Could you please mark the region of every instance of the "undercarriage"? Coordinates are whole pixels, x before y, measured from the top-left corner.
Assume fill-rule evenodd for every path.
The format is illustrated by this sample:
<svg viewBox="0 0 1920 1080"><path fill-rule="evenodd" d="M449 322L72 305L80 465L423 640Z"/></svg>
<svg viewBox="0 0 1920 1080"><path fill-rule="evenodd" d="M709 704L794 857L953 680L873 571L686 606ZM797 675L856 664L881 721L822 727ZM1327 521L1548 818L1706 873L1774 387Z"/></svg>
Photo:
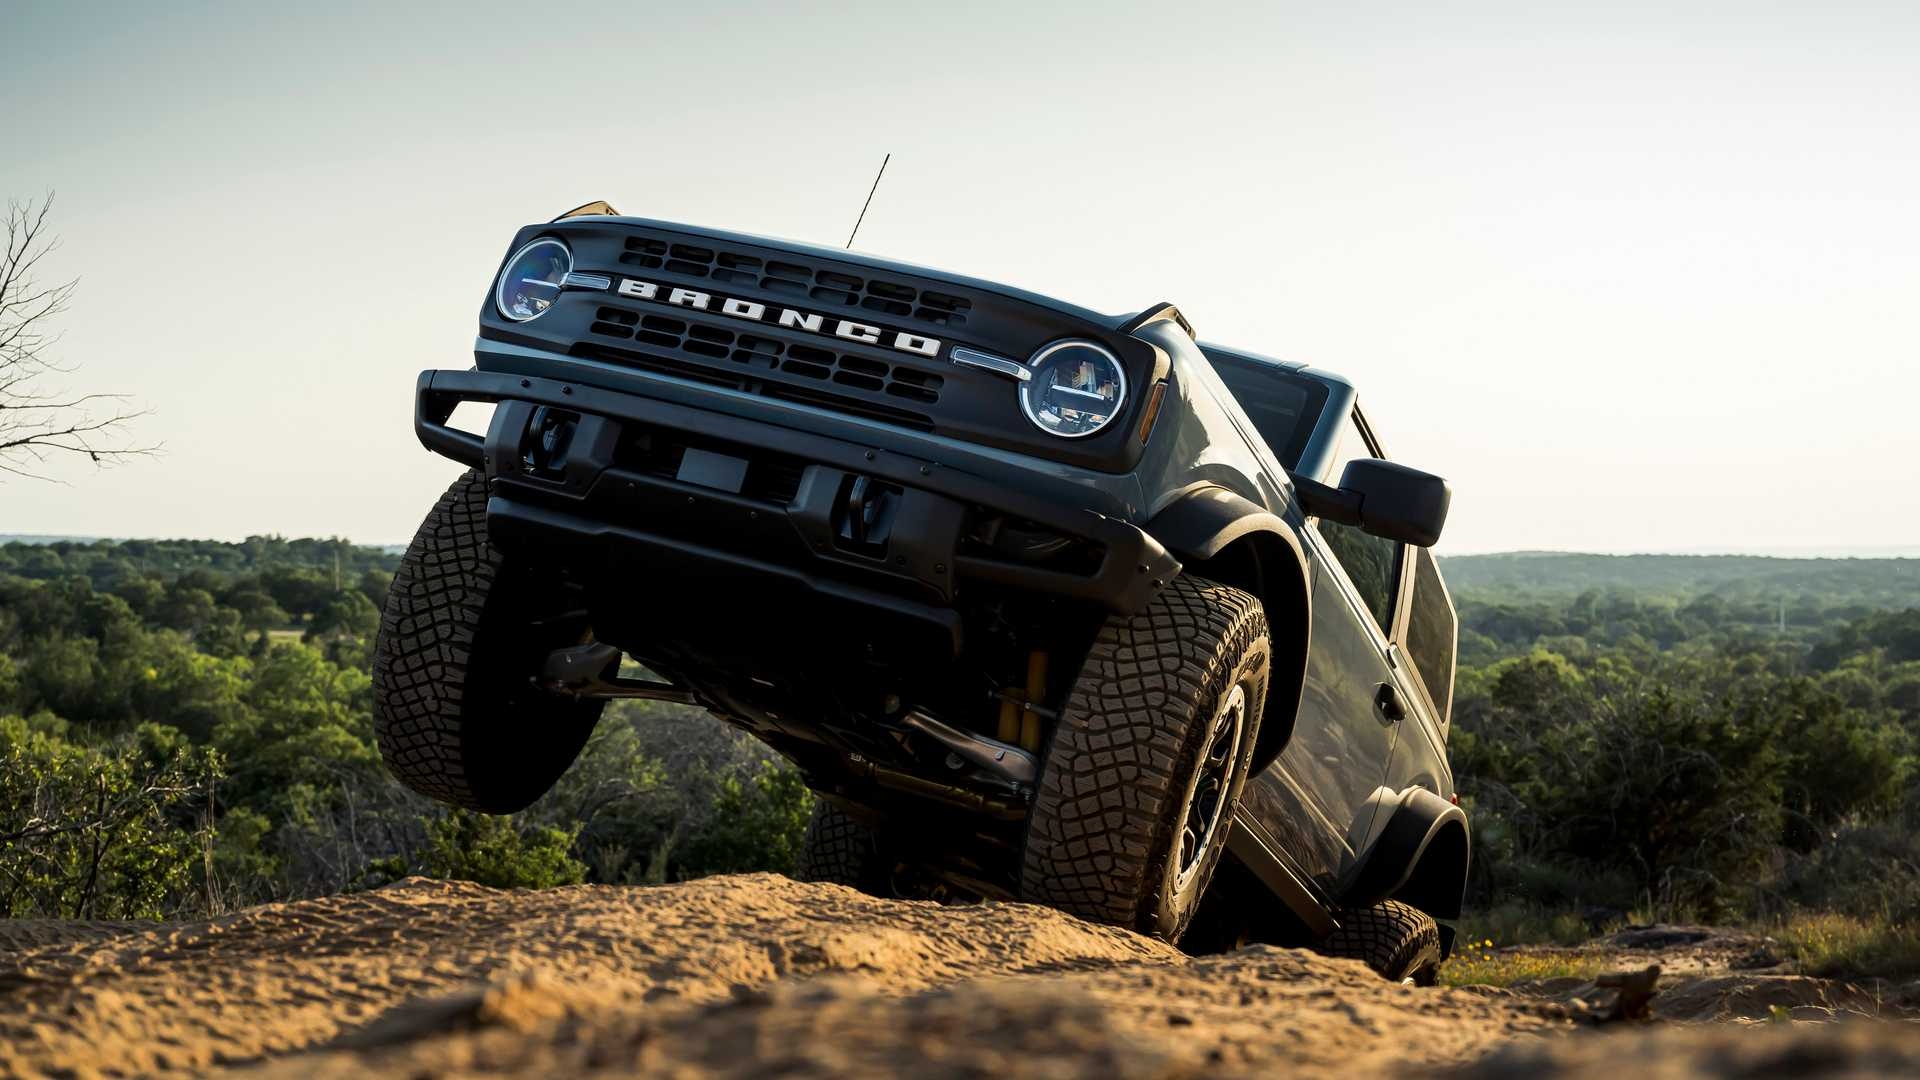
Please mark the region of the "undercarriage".
<svg viewBox="0 0 1920 1080"><path fill-rule="evenodd" d="M1087 604L1004 595L984 587L963 610L961 656L939 664L854 622L816 625L810 634L743 629L756 616L715 599L710 587L694 586L681 595L620 596L620 590L577 588L568 593L594 597L575 618L592 629L584 643L554 650L542 661L537 681L549 693L575 700L647 699L697 705L766 742L801 768L810 786L879 833L908 841L927 858L900 865L897 886L921 895L958 894L1005 898L1016 895L1019 849L1047 738L1105 613Z"/></svg>

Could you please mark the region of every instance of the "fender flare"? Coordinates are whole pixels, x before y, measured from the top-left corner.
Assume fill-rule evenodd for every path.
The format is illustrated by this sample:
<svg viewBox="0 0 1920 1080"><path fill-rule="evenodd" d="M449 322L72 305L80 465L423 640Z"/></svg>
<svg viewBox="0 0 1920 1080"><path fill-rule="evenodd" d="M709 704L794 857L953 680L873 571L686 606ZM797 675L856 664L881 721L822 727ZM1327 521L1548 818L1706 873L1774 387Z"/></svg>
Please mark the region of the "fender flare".
<svg viewBox="0 0 1920 1080"><path fill-rule="evenodd" d="M1463 902L1471 853L1470 835L1464 810L1424 787L1403 791L1390 813L1387 823L1342 892L1341 905L1351 908L1369 907L1388 899L1399 899L1437 918L1459 918Z"/></svg>
<svg viewBox="0 0 1920 1080"><path fill-rule="evenodd" d="M1275 663L1251 771L1258 773L1278 757L1291 737L1304 691L1312 621L1312 579L1307 558L1294 528L1282 518L1223 486L1208 483L1190 490L1160 510L1145 526L1146 531L1183 562L1186 571L1246 590L1260 598L1267 613Z"/></svg>
<svg viewBox="0 0 1920 1080"><path fill-rule="evenodd" d="M1297 538L1284 520L1242 496L1218 485L1207 484L1188 491L1158 512L1146 525L1146 531L1186 562L1209 560L1234 541L1254 532L1270 533L1287 545L1304 566L1304 555Z"/></svg>

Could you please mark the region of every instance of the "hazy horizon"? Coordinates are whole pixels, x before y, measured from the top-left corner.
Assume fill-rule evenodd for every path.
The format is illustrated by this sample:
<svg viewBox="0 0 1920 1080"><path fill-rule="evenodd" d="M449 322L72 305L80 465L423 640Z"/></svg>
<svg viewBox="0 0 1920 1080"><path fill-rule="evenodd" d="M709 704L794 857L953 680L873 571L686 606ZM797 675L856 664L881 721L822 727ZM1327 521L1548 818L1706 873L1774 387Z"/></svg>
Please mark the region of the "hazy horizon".
<svg viewBox="0 0 1920 1080"><path fill-rule="evenodd" d="M1496 555L1553 556L1591 555L1613 557L1751 557L1790 560L1890 560L1920 559L1920 544L1901 547L1816 550L1777 549L1735 550L1712 549L1653 551L1603 551L1572 549L1528 549L1446 550L1443 557L1447 559ZM0 534L0 542L53 543L63 542L86 543L105 541L117 543L138 540L161 541L207 541L225 543L241 543L251 536L279 535L286 539L343 539L357 546L379 548L404 548L409 539L373 540L335 535L313 536L261 533L218 537L177 535L114 536L32 533Z"/></svg>
<svg viewBox="0 0 1920 1080"><path fill-rule="evenodd" d="M152 412L133 433L167 453L101 473L65 462L55 483L0 482L0 530L114 536L342 535L381 544L404 541L458 468L418 447L410 428L413 378L422 367L467 367L478 307L514 229L597 197L635 214L840 244L884 153L894 158L861 231L860 249L1034 289L1111 312L1176 301L1206 337L1350 375L1394 456L1454 482L1454 513L1441 552L1920 552L1920 428L1909 415L1920 381L1920 7L1890 4L1611 5L1586 12L1507 3L1458 6L980 6L938 23L891 4L820 9L746 4L663 10L494 5L443 16L376 6L48 5L11 10L0 70L9 116L0 197L57 195L51 276L82 279L57 352L78 390L123 392Z"/></svg>

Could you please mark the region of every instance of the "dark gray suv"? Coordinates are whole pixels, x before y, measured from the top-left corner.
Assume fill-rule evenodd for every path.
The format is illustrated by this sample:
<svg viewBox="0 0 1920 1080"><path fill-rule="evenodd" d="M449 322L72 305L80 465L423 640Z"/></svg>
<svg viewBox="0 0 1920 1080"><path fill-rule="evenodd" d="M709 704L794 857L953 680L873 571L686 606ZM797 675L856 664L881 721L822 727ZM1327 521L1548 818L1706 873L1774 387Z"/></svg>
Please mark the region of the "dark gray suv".
<svg viewBox="0 0 1920 1080"><path fill-rule="evenodd" d="M802 875L901 896L1026 898L1205 950L1256 938L1358 956L1390 978L1429 981L1451 942L1436 920L1458 916L1470 847L1445 755L1456 616L1432 554L1451 498L1445 481L1390 461L1343 378L1201 342L1171 304L1111 317L1001 285L830 249L628 217L597 203L515 236L481 308L474 369L420 374L414 426L424 445L467 466L421 525L389 595L374 667L378 740L391 771L415 790L459 806L504 813L531 803L568 768L611 698L670 699L703 707L788 756L820 797L802 858ZM494 405L484 433L450 423L460 402Z"/></svg>

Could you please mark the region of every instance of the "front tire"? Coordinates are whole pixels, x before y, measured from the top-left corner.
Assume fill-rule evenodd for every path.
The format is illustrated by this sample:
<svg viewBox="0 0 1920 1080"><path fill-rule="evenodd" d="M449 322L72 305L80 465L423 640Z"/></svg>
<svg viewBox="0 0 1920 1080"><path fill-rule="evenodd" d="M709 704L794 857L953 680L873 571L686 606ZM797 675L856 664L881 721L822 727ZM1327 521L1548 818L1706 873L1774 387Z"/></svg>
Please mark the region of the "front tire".
<svg viewBox="0 0 1920 1080"><path fill-rule="evenodd" d="M437 801L490 814L518 811L546 792L573 762L597 722L605 702L567 700L532 685L550 651L579 643L589 631L583 617L567 615L560 586L506 561L489 540L485 521L489 482L484 475L470 470L453 483L425 519L403 557L387 596L373 658L374 732L386 767L406 786Z"/></svg>
<svg viewBox="0 0 1920 1080"><path fill-rule="evenodd" d="M1142 611L1111 618L1103 625L1055 728L1029 821L1021 878L1021 896L1081 916L1176 942L1190 921L1223 853L1231 818L1252 759L1268 684L1271 648L1266 618L1258 600L1246 592L1195 577L1179 576Z"/></svg>

